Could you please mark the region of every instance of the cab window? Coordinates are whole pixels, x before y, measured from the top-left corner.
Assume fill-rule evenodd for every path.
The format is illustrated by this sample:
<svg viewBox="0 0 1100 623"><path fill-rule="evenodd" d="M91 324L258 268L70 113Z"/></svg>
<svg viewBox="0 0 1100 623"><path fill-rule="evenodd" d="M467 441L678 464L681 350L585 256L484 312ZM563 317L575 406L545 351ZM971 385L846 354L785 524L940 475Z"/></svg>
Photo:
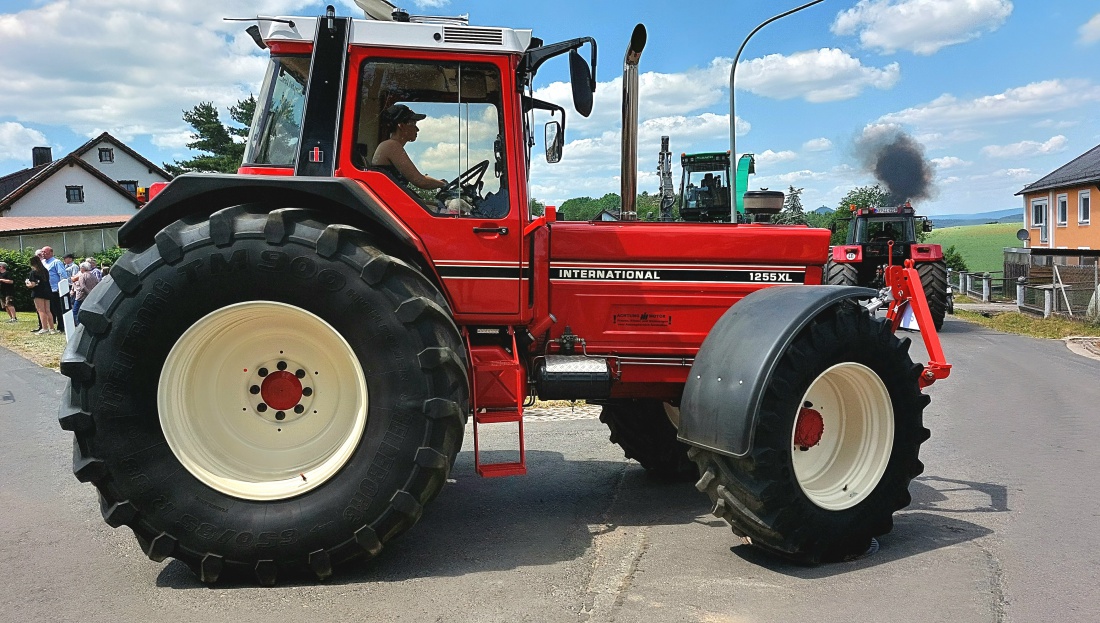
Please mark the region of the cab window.
<svg viewBox="0 0 1100 623"><path fill-rule="evenodd" d="M384 59L367 59L361 67L355 142L352 155L353 165L362 170L379 170L387 174L430 213L440 217L470 217L499 218L507 215L509 208L504 148L501 80L499 70L493 65L473 63L447 63ZM415 138L404 145L405 151L419 172L433 178L446 180L450 185L442 190L418 188L389 167L377 167L374 163L375 149L391 136L384 111L400 103L425 118L416 120L418 131Z"/></svg>

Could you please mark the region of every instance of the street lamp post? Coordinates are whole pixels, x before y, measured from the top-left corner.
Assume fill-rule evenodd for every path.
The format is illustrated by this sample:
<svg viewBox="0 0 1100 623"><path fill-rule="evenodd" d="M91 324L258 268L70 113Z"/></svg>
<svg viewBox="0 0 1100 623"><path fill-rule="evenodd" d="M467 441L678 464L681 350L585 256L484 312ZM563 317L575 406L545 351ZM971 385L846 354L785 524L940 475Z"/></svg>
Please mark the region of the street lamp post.
<svg viewBox="0 0 1100 623"><path fill-rule="evenodd" d="M733 201L731 203L731 223L736 223L736 210L738 193L737 182L737 171L739 163L736 147L736 126L734 80L739 58L750 38L765 26L777 20L820 3L825 0L814 0L803 5L772 17L757 26L744 40L734 57L729 79L730 87L730 130L731 152L733 160L733 173L731 183Z"/></svg>

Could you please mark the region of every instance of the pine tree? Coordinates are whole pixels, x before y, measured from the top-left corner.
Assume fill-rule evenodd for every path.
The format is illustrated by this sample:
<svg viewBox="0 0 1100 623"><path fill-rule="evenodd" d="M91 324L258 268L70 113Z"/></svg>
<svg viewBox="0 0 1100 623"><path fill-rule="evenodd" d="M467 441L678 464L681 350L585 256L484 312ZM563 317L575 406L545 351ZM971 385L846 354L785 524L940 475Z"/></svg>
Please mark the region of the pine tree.
<svg viewBox="0 0 1100 623"><path fill-rule="evenodd" d="M246 99L240 100L228 109L231 119L238 125L226 125L222 123L217 109L212 102L201 102L190 110L183 112L183 120L193 128L192 140L186 147L201 152L207 152L186 160L178 160L171 164L165 163L165 169L174 176L189 172L207 172L236 173L242 162L245 145L242 139L247 136L256 104L255 97L251 95Z"/></svg>

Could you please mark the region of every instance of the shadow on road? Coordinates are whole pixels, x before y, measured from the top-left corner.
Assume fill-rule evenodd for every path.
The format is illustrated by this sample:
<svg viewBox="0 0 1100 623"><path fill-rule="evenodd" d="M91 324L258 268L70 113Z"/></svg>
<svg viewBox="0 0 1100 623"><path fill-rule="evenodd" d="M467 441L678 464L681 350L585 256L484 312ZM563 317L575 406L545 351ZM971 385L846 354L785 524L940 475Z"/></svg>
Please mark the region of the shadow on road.
<svg viewBox="0 0 1100 623"><path fill-rule="evenodd" d="M590 548L594 537L622 526L665 525L700 523L720 529L724 538L729 527L709 514L709 501L695 489L692 482L669 482L649 477L643 468L631 461L566 460L560 452L527 451L528 475L516 478L483 479L474 474L471 452L462 452L457 459L451 481L425 509L422 519L403 535L390 542L378 556L365 564L352 564L339 570L329 583L397 582L418 578L452 576L552 564L580 558ZM184 589L202 587L182 562L172 560L157 577L159 586ZM280 578L279 585L315 584L317 579L304 577L296 579ZM218 588L253 587L253 580L217 584Z"/></svg>
<svg viewBox="0 0 1100 623"><path fill-rule="evenodd" d="M454 468L454 479L429 506L420 522L402 536L388 543L383 552L369 563L343 567L329 583L342 584L407 581L413 579L453 576L554 564L581 558L592 546L595 537L625 526L702 525L711 530L717 548L731 541L728 524L711 516L709 502L690 482L669 482L651 478L637 463L612 461L567 461L559 452L531 451L527 453L529 474L522 478L484 479L474 475L471 452L461 452ZM731 547L732 553L746 561L782 574L805 578L824 578L897 560L985 536L990 529L944 515L959 512L1006 512L1008 491L1002 486L925 476L912 483L913 505L895 516L895 531L880 538L880 552L856 561L811 567L789 564L750 546ZM183 564L173 560L159 575L157 585L182 589L203 587ZM279 585L315 585L314 577L280 578ZM251 579L221 584L217 588L253 587Z"/></svg>
<svg viewBox="0 0 1100 623"><path fill-rule="evenodd" d="M980 538L993 533L989 528L949 516L955 513L984 513L1005 512L1009 511L1007 488L1001 485L944 478L936 476L921 476L911 483L910 490L913 500L909 507L895 514L893 531L878 538L880 547L877 552L853 561L810 567L786 563L750 546L738 546L730 549L734 554L746 561L789 576L807 579L824 578L869 568Z"/></svg>

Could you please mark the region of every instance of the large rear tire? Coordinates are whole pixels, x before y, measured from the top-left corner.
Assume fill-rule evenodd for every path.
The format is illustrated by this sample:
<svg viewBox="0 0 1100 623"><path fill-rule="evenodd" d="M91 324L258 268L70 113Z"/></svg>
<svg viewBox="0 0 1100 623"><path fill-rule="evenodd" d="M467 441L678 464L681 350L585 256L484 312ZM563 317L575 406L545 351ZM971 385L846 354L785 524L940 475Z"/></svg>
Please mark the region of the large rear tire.
<svg viewBox="0 0 1100 623"><path fill-rule="evenodd" d="M635 460L654 476L667 479L695 479L698 475L695 464L687 455L689 446L677 440L677 431L665 411L664 403L654 400L621 400L603 406L600 419L610 430L610 441L619 445L627 458Z"/></svg>
<svg viewBox="0 0 1100 623"><path fill-rule="evenodd" d="M733 458L697 448L690 451L702 475L696 486L712 498L714 514L729 521L735 533L754 545L795 561L811 564L844 559L866 552L872 538L892 530L892 514L910 503L908 484L924 470L917 453L930 432L922 425L922 411L930 399L919 391L918 377L922 368L908 357L909 340L898 340L884 323L848 301L815 318L782 354L764 392L752 449L744 458Z"/></svg>
<svg viewBox="0 0 1100 623"><path fill-rule="evenodd" d="M915 265L920 276L922 287L928 302L934 325L937 330L941 329L948 307L947 284L947 268L944 260L933 262L923 262Z"/></svg>
<svg viewBox="0 0 1100 623"><path fill-rule="evenodd" d="M858 285L858 272L857 267L853 264L843 263L839 263L829 260L826 264L824 270L824 283L827 285L848 285L853 286Z"/></svg>
<svg viewBox="0 0 1100 623"><path fill-rule="evenodd" d="M103 517L112 527L129 526L150 559L178 558L207 583L229 576L250 576L267 586L282 576L306 573L325 579L343 562L376 555L387 541L412 526L444 483L462 440L469 399L461 338L437 289L417 269L379 250L369 236L354 228L324 223L317 214L291 208L262 213L239 207L216 212L207 220L175 223L158 233L155 244L127 252L83 304L81 326L65 351L61 370L71 380L59 416L62 427L75 433L74 474L99 489Z"/></svg>

